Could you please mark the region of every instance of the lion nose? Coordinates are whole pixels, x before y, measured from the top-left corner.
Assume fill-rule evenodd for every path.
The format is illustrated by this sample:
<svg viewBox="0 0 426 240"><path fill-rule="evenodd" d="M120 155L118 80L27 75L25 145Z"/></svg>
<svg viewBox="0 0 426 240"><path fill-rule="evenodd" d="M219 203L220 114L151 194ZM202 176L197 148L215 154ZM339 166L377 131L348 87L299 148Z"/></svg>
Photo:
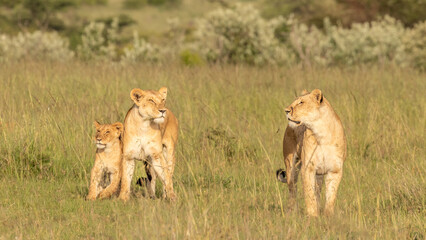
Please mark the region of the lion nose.
<svg viewBox="0 0 426 240"><path fill-rule="evenodd" d="M291 112L291 111L292 110L287 108L284 110L286 113L287 114Z"/></svg>
<svg viewBox="0 0 426 240"><path fill-rule="evenodd" d="M96 139L99 143L101 140L101 138L96 138Z"/></svg>
<svg viewBox="0 0 426 240"><path fill-rule="evenodd" d="M162 113L165 113L166 111L164 108L163 110L158 110Z"/></svg>

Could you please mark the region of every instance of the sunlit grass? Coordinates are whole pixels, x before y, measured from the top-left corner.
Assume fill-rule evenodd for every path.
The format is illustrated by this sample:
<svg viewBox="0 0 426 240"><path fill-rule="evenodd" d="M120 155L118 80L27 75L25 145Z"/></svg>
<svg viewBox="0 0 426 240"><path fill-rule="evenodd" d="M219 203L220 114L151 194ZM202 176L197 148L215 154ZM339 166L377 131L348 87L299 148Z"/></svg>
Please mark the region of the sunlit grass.
<svg viewBox="0 0 426 240"><path fill-rule="evenodd" d="M426 75L408 69L365 67L345 69L256 68L237 66L217 66L190 68L177 65L124 67L107 64L86 64L22 63L0 65L0 138L0 238L46 239L107 238L127 239L132 238L176 238L305 239L332 238L423 239L426 235L424 231L426 195L425 127L426 123L425 106ZM176 171L174 181L179 200L173 205L161 200L151 200L142 196L143 190L133 185L134 194L128 203L112 200L89 202L84 200L94 159L95 147L91 140L94 132L93 121L108 122L122 121L131 103L129 93L132 88L157 89L166 85L169 89L167 106L177 115L180 124ZM309 90L320 88L342 119L348 140L348 156L344 169L344 175L338 195L335 217L312 219L305 216L303 198L299 186L298 207L292 212L286 211L287 187L275 180L274 171L284 166L282 156L282 139L286 125L283 110L304 87ZM135 176L143 175L142 164L138 163Z"/></svg>

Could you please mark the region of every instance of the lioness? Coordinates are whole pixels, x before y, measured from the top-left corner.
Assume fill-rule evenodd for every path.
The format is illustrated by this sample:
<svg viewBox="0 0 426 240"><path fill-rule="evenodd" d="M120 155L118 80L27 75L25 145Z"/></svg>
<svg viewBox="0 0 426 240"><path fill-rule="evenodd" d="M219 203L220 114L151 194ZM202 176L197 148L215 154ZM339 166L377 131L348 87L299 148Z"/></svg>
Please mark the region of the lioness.
<svg viewBox="0 0 426 240"><path fill-rule="evenodd" d="M165 197L171 200L176 198L173 188L172 178L175 164L175 146L177 142L178 132L178 121L172 112L165 107L167 92L167 88L163 87L158 91L148 90L146 91L136 88L131 91L130 96L134 104L128 112L125 118L124 123L123 152L123 173L120 193L119 198L123 200L128 200L130 196L130 186L134 171L135 160L144 160L146 164L145 170L147 174L148 178L147 186L149 195L153 198L155 197L155 188L156 176L158 176L163 183Z"/></svg>
<svg viewBox="0 0 426 240"><path fill-rule="evenodd" d="M95 120L96 134L95 138L97 147L96 154L95 163L91 171L91 177L89 191L87 198L89 200L95 200L99 195L99 199L107 198L118 192L121 178L122 152L122 145L121 138L123 131L123 124L119 122L112 124L101 124Z"/></svg>
<svg viewBox="0 0 426 240"><path fill-rule="evenodd" d="M286 170L277 170L277 176L279 180L288 184L290 195L290 202L294 204L294 199L296 192L296 184L300 167L307 213L312 216L319 216L319 205L321 186L325 176L326 195L325 214L330 216L334 211L334 205L339 184L341 180L343 171L343 164L346 157L346 141L343 126L340 119L335 112L327 100L318 88L309 93L305 89L302 93L302 96L296 98L296 100L285 109L286 114L289 122L285 132L283 143L283 152Z"/></svg>

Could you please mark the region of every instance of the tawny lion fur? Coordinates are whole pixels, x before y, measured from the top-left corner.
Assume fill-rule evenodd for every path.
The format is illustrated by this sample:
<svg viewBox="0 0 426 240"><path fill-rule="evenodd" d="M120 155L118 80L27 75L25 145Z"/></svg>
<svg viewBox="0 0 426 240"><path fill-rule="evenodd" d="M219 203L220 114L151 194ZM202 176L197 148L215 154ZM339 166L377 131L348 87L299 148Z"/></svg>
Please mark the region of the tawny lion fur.
<svg viewBox="0 0 426 240"><path fill-rule="evenodd" d="M321 188L323 180L325 180L326 201L324 210L326 215L332 215L334 212L334 206L339 185L342 178L343 166L346 156L346 141L343 126L340 119L322 93L318 88L309 93L305 90L296 100L285 109L289 123L286 129L283 142L283 152L286 169L279 178L283 182L287 182L290 194L290 205L295 204L296 185L299 169L302 177L304 195L308 216L319 216L319 204Z"/></svg>
<svg viewBox="0 0 426 240"><path fill-rule="evenodd" d="M155 189L156 177L158 176L163 183L164 188L163 196L173 201L176 197L173 188L173 183L172 179L175 163L175 146L177 142L178 132L178 120L170 110L165 107L167 92L167 88L164 87L157 91L148 90L146 91L136 88L131 91L130 96L134 104L127 114L124 121L123 154L123 171L121 187L119 198L123 200L128 200L131 192L130 186L134 172L135 160L141 160L146 161L147 185L149 195L153 198L155 197Z"/></svg>
<svg viewBox="0 0 426 240"><path fill-rule="evenodd" d="M95 162L91 172L91 177L89 191L87 198L89 200L94 200L98 197L101 199L107 198L116 193L118 193L120 184L121 177L122 155L122 145L121 138L123 131L123 125L119 122L112 124L101 124L95 121L96 130L97 130L95 138L96 144L97 146Z"/></svg>

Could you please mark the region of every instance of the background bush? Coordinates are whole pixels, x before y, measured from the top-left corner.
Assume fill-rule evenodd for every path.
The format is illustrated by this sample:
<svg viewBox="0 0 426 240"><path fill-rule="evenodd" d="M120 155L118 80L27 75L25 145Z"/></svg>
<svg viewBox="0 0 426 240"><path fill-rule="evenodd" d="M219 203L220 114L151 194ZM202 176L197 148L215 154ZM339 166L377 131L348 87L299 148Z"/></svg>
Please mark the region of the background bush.
<svg viewBox="0 0 426 240"><path fill-rule="evenodd" d="M198 65L204 62L259 65L274 64L301 64L307 66L319 65L324 66L347 66L365 64L397 64L403 66L410 66L420 69L425 69L425 45L426 21L417 23L414 27L404 27L402 22L388 15L373 21L361 23L354 23L347 27L334 24L329 18L323 19L322 28L304 23L292 15L286 18L281 17L265 19L256 8L251 5L237 4L230 7L221 8L212 11L202 18L197 19L193 29L188 30L180 25L180 21L176 18L168 20L170 28L164 36L165 40L159 44L147 41L135 32L133 41L121 36L121 29L133 23L131 18L123 16L92 21L83 28L79 44L76 48L77 56L84 60L119 61L123 63L170 61L180 60L184 65ZM8 35L2 35L1 54L3 61L26 58L47 59L54 59L61 55L72 56L72 52L67 49L68 42L55 33L36 32L20 34L15 38ZM28 51L30 47L38 42L44 42L33 51ZM67 60L71 57L64 57L60 60Z"/></svg>
<svg viewBox="0 0 426 240"><path fill-rule="evenodd" d="M227 9L219 9L211 12L205 18L198 21L198 29L196 34L199 42L199 50L207 60L215 62L225 62L234 63L243 62L251 64L281 63L289 59L286 53L285 46L280 45L278 40L274 34L277 27L282 23L283 19L279 18L268 20L263 19L260 15L259 11L250 5L241 5L239 4L234 7Z"/></svg>
<svg viewBox="0 0 426 240"><path fill-rule="evenodd" d="M0 35L0 61L14 61L26 59L35 60L43 60L66 61L71 59L75 54L68 47L68 41L60 36L55 32L46 33L46 32L37 31L32 33L20 33L16 36Z"/></svg>
<svg viewBox="0 0 426 240"><path fill-rule="evenodd" d="M409 59L410 65L419 69L426 70L426 21L415 24L414 29L409 29L405 35L403 42L405 49L404 48L407 58Z"/></svg>
<svg viewBox="0 0 426 240"><path fill-rule="evenodd" d="M82 44L78 46L77 50L79 57L87 60L92 59L113 60L117 58L118 27L119 23L118 18L115 18L109 26L103 22L92 22L85 27L83 31L82 40Z"/></svg>
<svg viewBox="0 0 426 240"><path fill-rule="evenodd" d="M139 38L138 32L134 32L134 35L133 42L132 46L124 48L124 53L121 58L121 62L124 63L148 62L154 62L158 61L161 57L161 52L159 47L153 44L149 43L143 39Z"/></svg>

